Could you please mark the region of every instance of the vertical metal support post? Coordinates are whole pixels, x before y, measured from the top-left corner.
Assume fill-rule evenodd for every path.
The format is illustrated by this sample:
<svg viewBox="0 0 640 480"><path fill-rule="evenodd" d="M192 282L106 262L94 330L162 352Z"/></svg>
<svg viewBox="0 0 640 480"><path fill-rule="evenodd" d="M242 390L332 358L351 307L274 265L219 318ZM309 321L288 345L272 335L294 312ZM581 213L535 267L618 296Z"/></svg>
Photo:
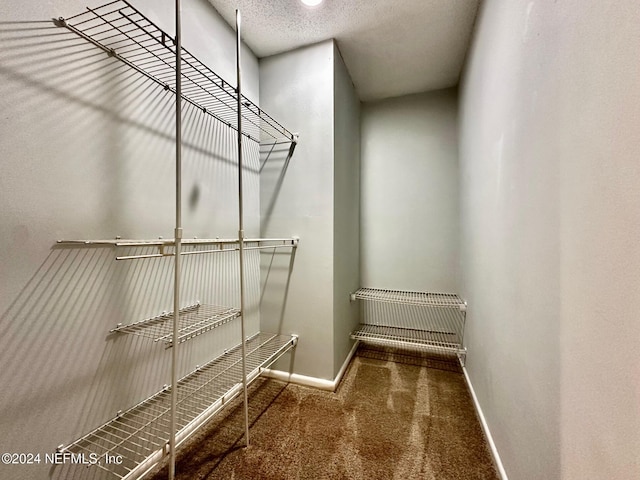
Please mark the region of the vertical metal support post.
<svg viewBox="0 0 640 480"><path fill-rule="evenodd" d="M241 331L242 341L242 371L244 406L245 434L245 441L247 448L249 445L249 431L248 408L246 360L245 307L244 257L243 202L243 162L242 139L242 105L241 82L241 16L239 10L236 10L236 52L237 74L237 116L238 170L239 226L238 236L239 244L239 268L240 290Z"/></svg>
<svg viewBox="0 0 640 480"><path fill-rule="evenodd" d="M181 257L182 224L181 213L181 185L182 141L182 95L181 72L181 9L180 0L175 0L175 65L176 77L175 81L176 97L176 178L176 222L174 235L175 239L174 274L174 313L172 339L171 376L171 401L170 424L169 455L169 480L175 480L176 444L177 421L176 417L177 403L177 373L178 334L180 303L181 275L180 263Z"/></svg>

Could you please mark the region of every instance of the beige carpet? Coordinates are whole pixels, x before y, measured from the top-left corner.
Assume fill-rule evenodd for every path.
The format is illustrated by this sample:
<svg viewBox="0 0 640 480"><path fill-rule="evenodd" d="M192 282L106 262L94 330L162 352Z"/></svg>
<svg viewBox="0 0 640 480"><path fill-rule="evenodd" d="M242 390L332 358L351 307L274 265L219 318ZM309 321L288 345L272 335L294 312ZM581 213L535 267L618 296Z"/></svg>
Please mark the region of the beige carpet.
<svg viewBox="0 0 640 480"><path fill-rule="evenodd" d="M332 393L259 378L250 388L251 447L244 449L242 404L238 401L220 414L183 448L179 452L175 478L184 480L207 479L269 480L282 479L339 479L370 480L375 479L498 480L488 448L461 373L405 363L403 356L388 362L389 354L372 354L373 350L363 350L353 360L337 391ZM165 468L155 473L154 480L167 479Z"/></svg>

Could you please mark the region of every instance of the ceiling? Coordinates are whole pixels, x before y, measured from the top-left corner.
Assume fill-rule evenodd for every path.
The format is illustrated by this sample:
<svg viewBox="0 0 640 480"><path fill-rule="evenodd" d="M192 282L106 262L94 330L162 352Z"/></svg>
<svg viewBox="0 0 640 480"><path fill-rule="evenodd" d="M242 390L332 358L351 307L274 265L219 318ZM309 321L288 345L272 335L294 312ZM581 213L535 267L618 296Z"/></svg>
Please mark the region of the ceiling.
<svg viewBox="0 0 640 480"><path fill-rule="evenodd" d="M320 6L312 8L302 5L299 0L208 0L230 25L235 25L235 8L240 9L242 16L242 38L255 54L260 58L291 50L325 40L335 38L361 101L367 101L457 86L470 40L479 0L325 0Z"/></svg>

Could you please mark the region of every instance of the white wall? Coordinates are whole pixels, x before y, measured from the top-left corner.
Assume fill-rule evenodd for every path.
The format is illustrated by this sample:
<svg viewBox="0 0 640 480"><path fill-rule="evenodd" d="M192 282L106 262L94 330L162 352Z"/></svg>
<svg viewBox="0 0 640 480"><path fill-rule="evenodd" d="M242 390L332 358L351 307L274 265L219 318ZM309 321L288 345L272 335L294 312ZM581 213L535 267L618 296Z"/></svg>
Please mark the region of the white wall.
<svg viewBox="0 0 640 480"><path fill-rule="evenodd" d="M459 228L457 126L457 95L455 90L450 89L363 104L361 126L362 135L361 214L361 264L362 286L380 288L458 293L459 289L458 242Z"/></svg>
<svg viewBox="0 0 640 480"><path fill-rule="evenodd" d="M263 253L261 318L262 330L286 333L297 333L300 338L295 354L294 371L299 374L326 379L333 379L333 349L334 161L334 51L333 40L260 60L260 88L261 106L291 130L300 134L300 141L290 162L286 163L287 145L272 154L264 165L260 176L262 237L298 235L301 243L293 259L288 253ZM287 364L279 368L289 369Z"/></svg>
<svg viewBox="0 0 640 480"><path fill-rule="evenodd" d="M31 0L3 2L0 6L0 154L0 273L0 410L1 452L51 453L58 445L68 443L156 391L169 381L169 352L153 341L127 335L108 335L117 322L130 323L172 309L173 265L171 259L116 263L114 248L56 248L57 239L143 238L172 237L174 224L174 98L165 91L68 31L54 26L50 18L75 14L100 2ZM184 109L183 218L185 237L231 237L237 234L235 135L217 122L188 106ZM237 260L202 255L185 258L183 301L237 305ZM233 42L233 34L205 0L190 3L183 11L185 47L194 52L223 38L224 45ZM185 344L180 350L180 370L184 374L240 340L236 322ZM247 236L259 234L259 150L257 144L247 145ZM0 477L18 480L61 476L59 469L44 464L24 467L0 466ZM249 255L250 330L258 329L259 261L258 255ZM143 12L147 9L168 32L173 30L172 2L134 1ZM245 51L247 93L257 99L257 59ZM210 66L224 74L234 71L235 51L221 51Z"/></svg>
<svg viewBox="0 0 640 480"><path fill-rule="evenodd" d="M282 362L275 368L330 381L334 379L353 345L348 335L358 323L358 308L349 302L349 294L359 286L359 102L348 73L337 48L332 40L264 59L260 63L260 94L263 107L301 137L290 163L286 162L287 146L272 153L262 168L261 181L262 236L299 235L300 244L295 255L263 253L261 317L262 330L298 334L300 339L291 363ZM270 148L263 147L263 160Z"/></svg>
<svg viewBox="0 0 640 480"><path fill-rule="evenodd" d="M334 377L338 373L353 345L349 334L358 327L359 317L358 305L350 302L350 294L360 287L360 107L360 103L350 77L337 46L334 46L334 225L333 241L334 245L334 360Z"/></svg>
<svg viewBox="0 0 640 480"><path fill-rule="evenodd" d="M624 479L640 477L640 357L633 350L633 341L639 337L640 279L640 200L639 125L640 87L637 74L640 55L640 8L635 0L542 2L488 0L482 4L462 86L460 133L463 291L469 302L467 321L468 370L509 479Z"/></svg>

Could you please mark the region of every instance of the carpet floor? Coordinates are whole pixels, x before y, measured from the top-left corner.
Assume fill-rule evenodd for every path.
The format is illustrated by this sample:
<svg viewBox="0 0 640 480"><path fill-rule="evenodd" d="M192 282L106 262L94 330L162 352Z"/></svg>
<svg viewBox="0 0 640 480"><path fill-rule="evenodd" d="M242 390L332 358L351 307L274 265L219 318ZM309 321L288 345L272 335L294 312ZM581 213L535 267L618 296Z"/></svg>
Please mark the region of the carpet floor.
<svg viewBox="0 0 640 480"><path fill-rule="evenodd" d="M332 393L267 379L258 379L249 389L250 447L244 448L243 406L240 400L236 400L195 435L177 453L176 480L226 479L249 480L327 479L374 480L394 479L473 480L499 480L462 374L454 368L444 369L414 363L384 352L377 354L361 349L354 358L336 392ZM153 480L163 480L168 477L165 465L152 473Z"/></svg>

